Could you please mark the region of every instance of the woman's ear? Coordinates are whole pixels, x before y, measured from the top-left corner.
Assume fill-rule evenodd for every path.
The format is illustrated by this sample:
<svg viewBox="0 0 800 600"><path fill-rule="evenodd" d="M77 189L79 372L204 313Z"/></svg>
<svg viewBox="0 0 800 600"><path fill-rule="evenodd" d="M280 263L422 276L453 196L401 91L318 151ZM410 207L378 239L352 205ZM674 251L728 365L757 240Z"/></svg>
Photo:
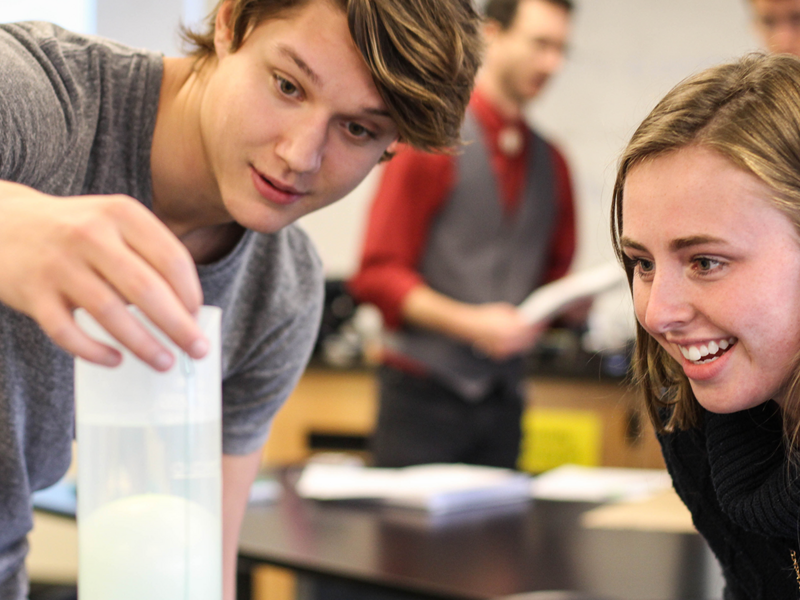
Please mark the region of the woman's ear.
<svg viewBox="0 0 800 600"><path fill-rule="evenodd" d="M230 53L233 36L233 32L231 19L233 6L232 0L226 0L220 7L217 13L215 21L215 27L214 42L216 50L217 58L222 58Z"/></svg>

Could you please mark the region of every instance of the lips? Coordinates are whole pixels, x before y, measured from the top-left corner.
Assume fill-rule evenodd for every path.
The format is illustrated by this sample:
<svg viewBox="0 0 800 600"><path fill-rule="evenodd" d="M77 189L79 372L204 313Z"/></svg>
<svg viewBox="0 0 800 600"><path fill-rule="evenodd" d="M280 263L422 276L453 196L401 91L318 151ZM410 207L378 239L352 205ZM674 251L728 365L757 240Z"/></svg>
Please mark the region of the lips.
<svg viewBox="0 0 800 600"><path fill-rule="evenodd" d="M307 193L290 186L281 183L262 174L258 170L251 166L251 177L254 185L258 193L264 198L271 202L283 205L288 205L296 203L304 197Z"/></svg>
<svg viewBox="0 0 800 600"><path fill-rule="evenodd" d="M735 345L738 340L734 337L712 340L706 343L689 345L677 345L681 353L686 360L698 365L712 362L716 360L731 349Z"/></svg>

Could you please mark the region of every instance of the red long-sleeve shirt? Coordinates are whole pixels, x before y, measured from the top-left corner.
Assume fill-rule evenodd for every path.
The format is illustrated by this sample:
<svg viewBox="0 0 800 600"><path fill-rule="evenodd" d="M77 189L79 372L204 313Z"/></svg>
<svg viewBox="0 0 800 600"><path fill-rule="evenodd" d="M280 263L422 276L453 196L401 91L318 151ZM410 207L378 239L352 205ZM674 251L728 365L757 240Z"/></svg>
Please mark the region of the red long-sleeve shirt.
<svg viewBox="0 0 800 600"><path fill-rule="evenodd" d="M350 290L358 300L375 304L382 311L387 328L397 328L402 324L401 306L406 294L424 281L417 268L424 252L431 223L454 187L457 175L457 159L451 155L429 154L404 147L386 166L370 211L360 267L349 283ZM509 124L527 131L525 123L505 121L481 94L476 90L469 105L485 134L484 140L492 157L492 169L499 185L499 197L508 213L514 212L523 192L531 143L530 136L526 134L522 152L512 158L500 151L497 140L501 130ZM552 156L554 185L558 204L554 232L545 274L545 282L559 278L568 272L575 250L575 222L572 186L566 161L554 147L547 144Z"/></svg>

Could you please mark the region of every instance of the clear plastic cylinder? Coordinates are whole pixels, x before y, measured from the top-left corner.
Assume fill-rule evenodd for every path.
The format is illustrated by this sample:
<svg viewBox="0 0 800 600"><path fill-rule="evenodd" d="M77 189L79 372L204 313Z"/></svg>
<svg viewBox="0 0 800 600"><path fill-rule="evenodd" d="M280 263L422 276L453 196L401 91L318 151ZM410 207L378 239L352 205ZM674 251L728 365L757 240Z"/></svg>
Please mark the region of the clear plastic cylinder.
<svg viewBox="0 0 800 600"><path fill-rule="evenodd" d="M79 592L81 600L220 600L222 596L221 565L221 403L220 308L203 306L197 319L210 343L211 351L201 360L191 359L151 324L135 307L130 309L177 358L169 372L158 372L118 345L85 310L76 311L77 324L92 337L119 349L123 356L122 365L110 369L79 359L75 360L75 381L78 471Z"/></svg>

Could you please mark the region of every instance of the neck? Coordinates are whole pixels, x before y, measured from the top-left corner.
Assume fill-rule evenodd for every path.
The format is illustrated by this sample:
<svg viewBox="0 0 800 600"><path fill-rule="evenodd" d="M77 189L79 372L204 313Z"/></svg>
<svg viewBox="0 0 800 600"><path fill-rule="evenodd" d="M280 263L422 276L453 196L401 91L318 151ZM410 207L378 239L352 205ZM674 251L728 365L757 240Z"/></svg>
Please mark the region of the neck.
<svg viewBox="0 0 800 600"><path fill-rule="evenodd" d="M504 91L503 86L493 77L488 73L484 72L476 79L476 86L488 101L494 106L504 119L511 121L521 119L525 103L513 97Z"/></svg>
<svg viewBox="0 0 800 600"><path fill-rule="evenodd" d="M186 243L196 260L218 255L217 244L229 246L231 226L236 224L223 207L218 188L205 154L200 124L200 105L210 65L200 69L192 58L165 58L163 77L151 154L151 167L153 175L153 211L177 237ZM205 240L199 246L195 240Z"/></svg>

